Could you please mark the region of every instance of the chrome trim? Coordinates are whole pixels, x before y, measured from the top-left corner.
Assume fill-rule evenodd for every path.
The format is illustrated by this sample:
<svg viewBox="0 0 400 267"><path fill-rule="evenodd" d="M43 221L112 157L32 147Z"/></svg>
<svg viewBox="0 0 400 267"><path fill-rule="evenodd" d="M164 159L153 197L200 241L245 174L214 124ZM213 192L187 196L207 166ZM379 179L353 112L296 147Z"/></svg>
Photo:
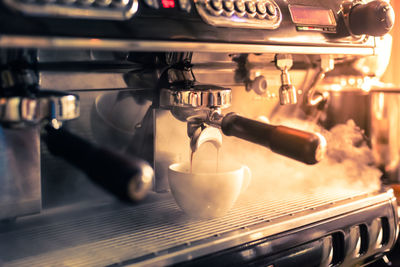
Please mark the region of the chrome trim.
<svg viewBox="0 0 400 267"><path fill-rule="evenodd" d="M119 20L128 20L137 12L138 8L138 0L130 0L128 5L123 8L114 7L116 8L104 7L89 6L77 5L75 6L66 4L52 3L39 3L35 1L29 2L22 2L22 0L3 0L6 5L27 15L40 16L69 17L92 19Z"/></svg>
<svg viewBox="0 0 400 267"><path fill-rule="evenodd" d="M39 113L38 111L39 107L38 103L36 99L16 97L9 97L7 98L0 98L0 122L7 123L33 122L39 121L38 117Z"/></svg>
<svg viewBox="0 0 400 267"><path fill-rule="evenodd" d="M230 106L232 100L231 89L208 89L198 90L194 89L190 90L179 90L179 91L167 89L162 89L160 93L160 106L167 108L174 107L202 108L212 108L217 107L222 108L226 108Z"/></svg>
<svg viewBox="0 0 400 267"><path fill-rule="evenodd" d="M282 15L281 11L279 7L275 2L271 1L275 6L277 10L277 15L272 19L263 19L253 18L249 15L255 16L255 12L253 15L246 12L244 18L241 13L239 13L235 10L232 16L236 15L235 19L226 16L222 16L218 14L214 14L208 0L194 0L196 9L203 20L207 23L213 26L222 27L239 28L262 29L270 29L270 30L278 28L280 26L282 19Z"/></svg>
<svg viewBox="0 0 400 267"><path fill-rule="evenodd" d="M0 123L15 124L21 124L25 123L34 124L38 123L45 119L55 119L58 121L62 121L74 119L80 116L79 100L78 96L70 94L55 92L51 92L41 91L45 94L39 96L36 98L15 96L11 97L4 97L0 98Z"/></svg>
<svg viewBox="0 0 400 267"><path fill-rule="evenodd" d="M315 54L319 55L323 54L338 55L375 55L375 47L334 47L306 46L282 45L272 45L229 43L190 42L170 41L125 40L113 39L81 38L51 37L52 38L42 37L20 36L0 35L0 47L23 48L37 48L90 49L97 49L119 51L139 51L154 52L158 51L181 52L188 52L192 51L199 52L232 53L279 53L302 54Z"/></svg>
<svg viewBox="0 0 400 267"><path fill-rule="evenodd" d="M49 108L48 114L41 114L44 118L55 119L58 121L63 121L75 119L79 117L80 113L79 97L77 95L69 94L61 95L55 94L48 97L43 97L39 98L41 106L45 107L42 109Z"/></svg>

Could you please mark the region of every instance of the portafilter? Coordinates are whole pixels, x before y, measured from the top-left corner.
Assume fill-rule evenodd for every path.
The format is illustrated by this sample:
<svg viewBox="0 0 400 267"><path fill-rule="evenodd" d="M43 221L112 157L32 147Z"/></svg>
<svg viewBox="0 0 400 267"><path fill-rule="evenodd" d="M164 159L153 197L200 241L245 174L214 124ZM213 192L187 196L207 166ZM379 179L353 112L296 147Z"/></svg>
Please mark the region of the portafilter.
<svg viewBox="0 0 400 267"><path fill-rule="evenodd" d="M130 202L138 201L144 198L151 187L154 174L151 166L146 162L140 159L127 156L91 143L65 129L62 125L64 121L71 120L79 117L80 113L79 96L72 94L64 93L56 91L38 91L30 96L14 96L0 97L0 122L3 127L23 127L27 125L44 124L42 137L51 153L64 159L81 170L96 184L123 201Z"/></svg>
<svg viewBox="0 0 400 267"><path fill-rule="evenodd" d="M188 87L180 88L176 86L172 86L169 88L162 88L160 92L160 107L169 109L176 118L187 123L188 130L188 134L191 139L191 148L193 152L204 142L210 141L219 146L223 143L220 131L227 136L234 136L269 148L274 152L307 164L314 164L318 162L323 158L326 148L326 142L323 136L319 134L307 132L296 129L278 125L267 124L259 121L246 118L235 113L222 114L221 109L229 107L231 103L232 97L230 88L225 88L212 85L195 85ZM210 132L209 127L216 128Z"/></svg>

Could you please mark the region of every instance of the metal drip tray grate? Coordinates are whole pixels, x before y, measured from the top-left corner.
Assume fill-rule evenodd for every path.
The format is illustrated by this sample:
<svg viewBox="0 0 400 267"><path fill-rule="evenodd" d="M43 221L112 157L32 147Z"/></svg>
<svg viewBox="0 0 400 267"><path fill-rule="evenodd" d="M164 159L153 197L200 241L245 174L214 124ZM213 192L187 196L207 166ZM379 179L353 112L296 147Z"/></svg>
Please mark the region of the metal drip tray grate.
<svg viewBox="0 0 400 267"><path fill-rule="evenodd" d="M379 202L385 201L392 196L387 193L372 193L349 190L338 192L306 196L294 195L289 199L278 200L266 199L249 200L245 198L239 199L234 208L225 217L208 220L189 219L176 205L169 195L160 196L157 201L133 207L109 205L74 216L51 216L41 215L36 218L39 222L21 221L14 226L0 229L0 258L6 266L103 266L126 262L148 265L169 264L247 242L257 237L251 234L262 227L267 236L341 214Z"/></svg>

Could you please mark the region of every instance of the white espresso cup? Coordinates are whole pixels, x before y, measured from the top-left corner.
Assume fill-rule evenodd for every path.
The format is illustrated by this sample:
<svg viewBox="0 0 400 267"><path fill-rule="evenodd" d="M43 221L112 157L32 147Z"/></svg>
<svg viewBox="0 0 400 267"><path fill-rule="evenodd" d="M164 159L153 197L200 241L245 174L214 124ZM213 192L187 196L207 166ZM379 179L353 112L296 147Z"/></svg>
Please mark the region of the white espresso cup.
<svg viewBox="0 0 400 267"><path fill-rule="evenodd" d="M251 178L251 170L246 166L233 163L221 163L217 171L215 162L197 162L191 173L190 168L190 163L176 163L169 166L168 175L169 183L172 194L179 207L187 214L192 217L199 218L213 218L223 216L231 209L238 197L249 185Z"/></svg>

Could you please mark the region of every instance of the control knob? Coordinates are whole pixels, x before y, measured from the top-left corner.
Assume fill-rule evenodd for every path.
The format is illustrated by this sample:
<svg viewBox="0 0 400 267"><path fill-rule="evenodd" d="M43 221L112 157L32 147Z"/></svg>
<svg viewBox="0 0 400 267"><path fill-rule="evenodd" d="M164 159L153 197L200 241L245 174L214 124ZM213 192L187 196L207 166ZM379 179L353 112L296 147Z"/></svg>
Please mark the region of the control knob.
<svg viewBox="0 0 400 267"><path fill-rule="evenodd" d="M252 1L247 1L246 3L245 1L246 10L249 14L249 15L253 16L256 12L257 11L256 4Z"/></svg>
<svg viewBox="0 0 400 267"><path fill-rule="evenodd" d="M242 0L236 0L234 3L235 9L239 14L244 13L246 10L245 2Z"/></svg>
<svg viewBox="0 0 400 267"><path fill-rule="evenodd" d="M223 4L222 0L211 0L211 5L214 10L218 11L222 11L223 8Z"/></svg>
<svg viewBox="0 0 400 267"><path fill-rule="evenodd" d="M385 1L381 0L376 0L370 2L366 4L358 4L353 7L352 8L349 15L349 28L353 34L358 35L367 34L373 36L380 36L384 35L390 31L394 24L395 15L393 9L390 4Z"/></svg>
<svg viewBox="0 0 400 267"><path fill-rule="evenodd" d="M235 7L234 8L234 4L232 0L225 0L223 3L223 7L226 12L233 12Z"/></svg>
<svg viewBox="0 0 400 267"><path fill-rule="evenodd" d="M261 95L265 94L267 91L267 82L266 78L262 75L258 75L254 80L250 81L246 84L246 88L248 91L253 90L256 94Z"/></svg>

